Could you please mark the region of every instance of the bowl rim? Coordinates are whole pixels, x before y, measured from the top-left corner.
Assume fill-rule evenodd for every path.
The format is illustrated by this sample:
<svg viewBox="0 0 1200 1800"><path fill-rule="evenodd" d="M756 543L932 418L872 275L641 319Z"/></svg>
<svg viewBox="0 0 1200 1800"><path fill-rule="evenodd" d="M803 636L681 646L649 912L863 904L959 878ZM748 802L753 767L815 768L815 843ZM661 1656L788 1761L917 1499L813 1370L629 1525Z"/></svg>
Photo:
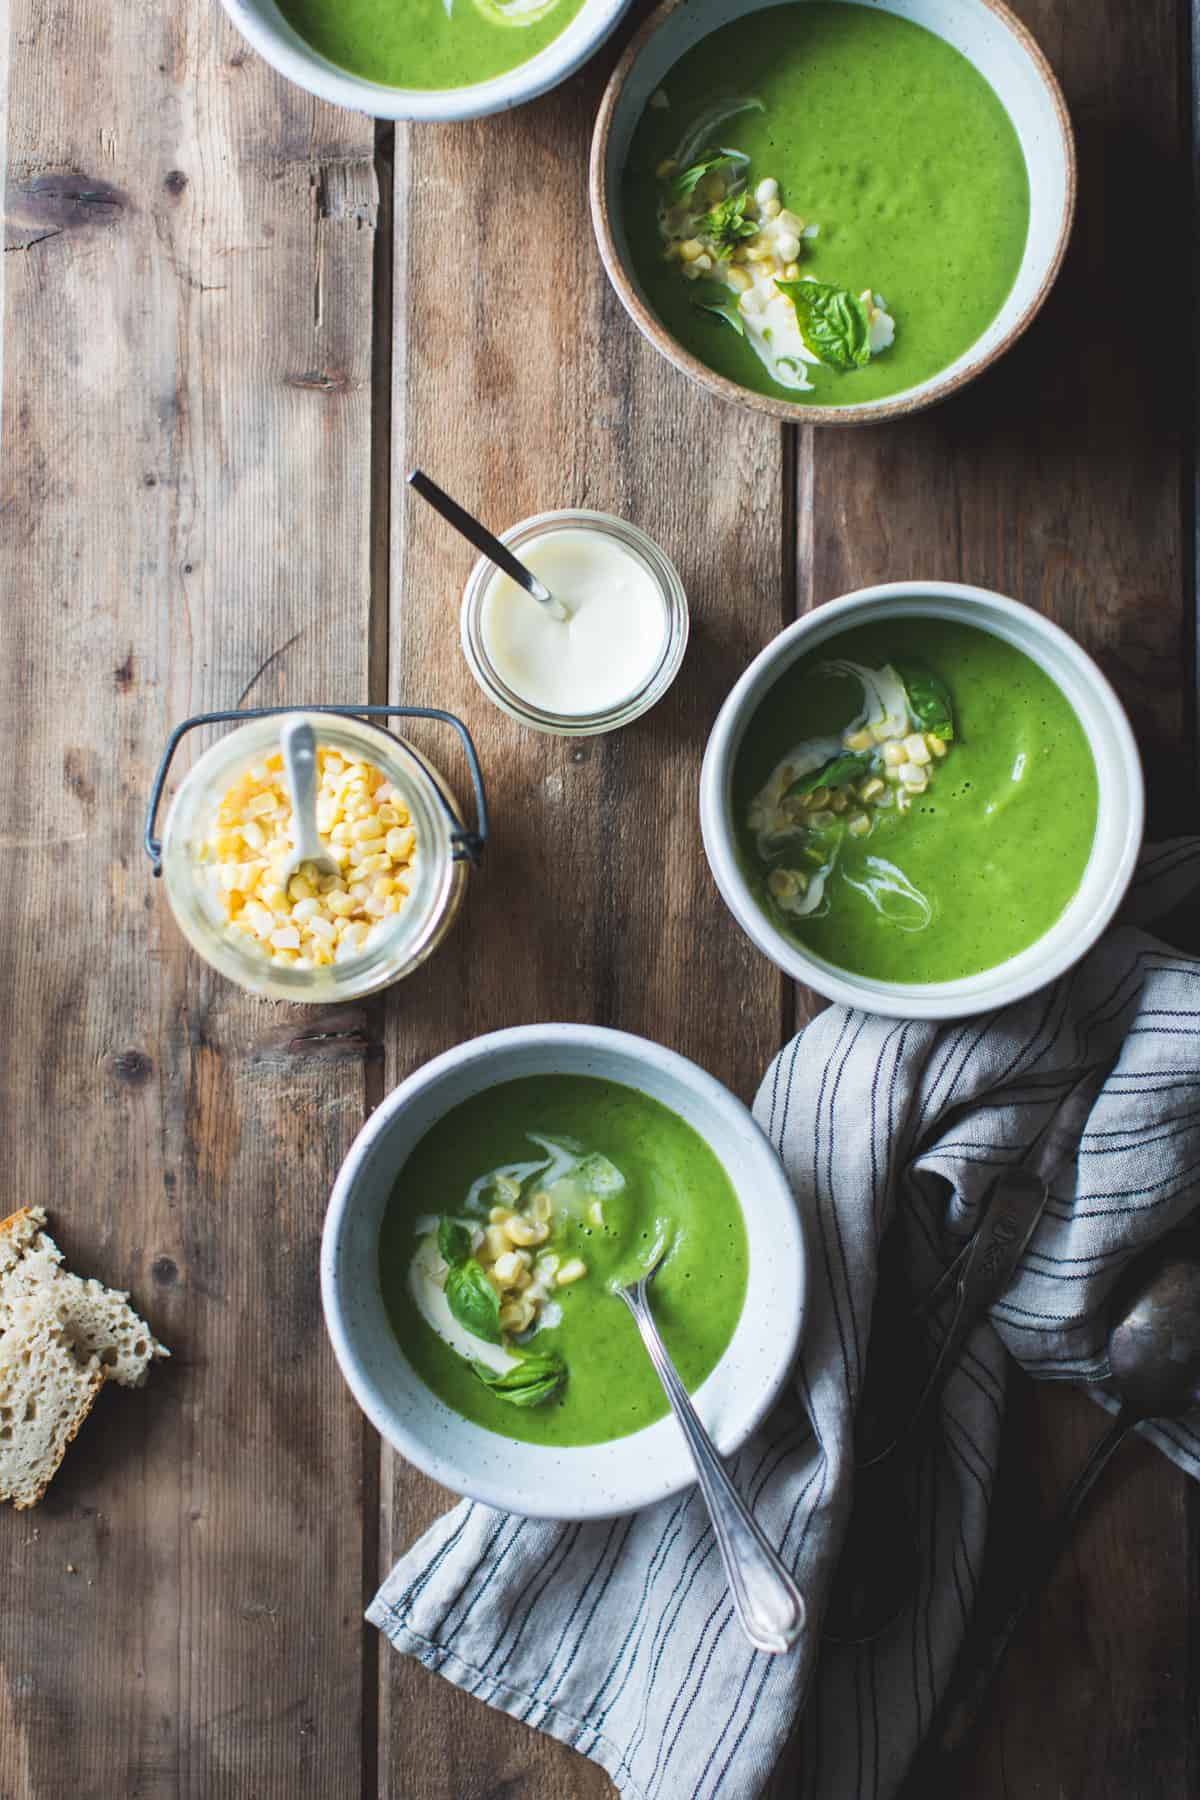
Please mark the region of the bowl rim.
<svg viewBox="0 0 1200 1800"><path fill-rule="evenodd" d="M357 1134L340 1167L328 1203L320 1251L320 1287L325 1326L341 1372L359 1406L381 1437L406 1461L453 1492L502 1510L528 1517L577 1520L618 1517L676 1495L697 1479L682 1434L668 1475L636 1468L611 1478L621 1498L608 1491L576 1492L568 1507L552 1502L553 1482L536 1486L489 1474L465 1476L461 1464L417 1431L409 1431L361 1369L351 1338L339 1274L342 1240L362 1169L396 1117L416 1097L469 1067L532 1048L551 1052L568 1044L586 1051L614 1050L638 1061L649 1061L721 1113L735 1130L753 1144L758 1160L752 1176L756 1196L773 1179L780 1204L772 1221L772 1264L790 1265L794 1276L787 1313L780 1306L771 1313L771 1340L778 1346L767 1379L755 1390L752 1402L714 1434L722 1456L731 1456L746 1442L777 1402L794 1367L808 1315L809 1258L800 1209L779 1153L744 1102L700 1065L653 1040L628 1032L591 1024L549 1023L505 1028L467 1040L420 1065L387 1095ZM556 1463L576 1448L605 1456L635 1443L641 1432L596 1445L565 1448L530 1444L488 1432L500 1444ZM693 1397L699 1399L728 1356L733 1339ZM723 1162L744 1213L746 1186ZM434 1394L434 1401L457 1421L459 1416ZM671 1420L669 1415L644 1430L654 1431ZM498 1072L492 1086L512 1077Z"/></svg>
<svg viewBox="0 0 1200 1800"><path fill-rule="evenodd" d="M459 88L435 89L403 88L373 81L335 64L306 42L284 19L285 33L246 0L221 0L221 5L237 30L260 56L285 79L318 98L377 119L419 122L459 122L492 116L529 102L565 82L608 40L632 0L583 0L578 13L543 50L503 74ZM594 29L574 34L573 28L594 12Z"/></svg>
<svg viewBox="0 0 1200 1800"><path fill-rule="evenodd" d="M700 823L706 856L717 887L738 925L777 968L835 1003L886 1017L948 1021L994 1011L1028 997L1056 980L1089 952L1120 908L1136 868L1144 830L1145 788L1140 754L1120 697L1093 658L1066 630L1031 606L994 591L961 582L904 580L863 587L818 605L778 633L753 659L727 695L708 738L699 783ZM986 629L987 613L1021 623L1055 647L1096 695L1113 734L1117 757L1129 774L1129 805L1112 858L1107 891L1084 926L1040 965L994 985L986 997L962 991L976 976L918 986L854 976L814 957L774 927L752 895L738 861L724 803L725 791L747 721L750 697L767 670L782 672L795 658L786 653L816 627L843 618L849 627L855 614L876 601L930 599L958 601L981 610L979 628Z"/></svg>
<svg viewBox="0 0 1200 1800"><path fill-rule="evenodd" d="M914 414L947 398L990 368L1027 330L1041 310L1060 272L1073 226L1077 201L1077 156L1074 130L1061 85L1037 40L1004 0L979 0L1017 40L1036 69L1050 97L1061 131L1067 191L1054 249L1037 290L1001 341L975 363L884 399L843 407L800 403L758 393L715 372L680 344L641 298L619 255L610 211L606 177L609 144L616 108L633 67L648 42L688 0L662 0L630 39L606 85L593 131L588 172L589 202L593 227L604 268L622 305L646 339L678 370L721 400L791 424L862 426Z"/></svg>

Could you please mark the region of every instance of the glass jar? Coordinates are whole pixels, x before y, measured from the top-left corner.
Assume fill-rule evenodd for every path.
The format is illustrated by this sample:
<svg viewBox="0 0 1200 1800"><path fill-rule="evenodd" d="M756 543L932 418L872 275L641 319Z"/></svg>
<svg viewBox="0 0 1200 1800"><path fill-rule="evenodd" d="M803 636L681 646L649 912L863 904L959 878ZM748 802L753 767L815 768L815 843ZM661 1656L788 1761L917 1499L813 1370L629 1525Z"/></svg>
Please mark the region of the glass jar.
<svg viewBox="0 0 1200 1800"><path fill-rule="evenodd" d="M535 515L502 532L501 539L519 558L523 544L560 530L597 531L615 542L647 571L661 599L664 615L663 645L656 663L638 687L606 711L582 714L558 713L544 710L523 697L504 681L489 658L483 628L484 601L497 571L485 558L476 563L464 591L460 621L462 648L473 676L488 698L509 716L537 731L564 736L594 735L615 730L642 715L664 695L679 670L688 641L689 615L685 591L674 565L644 532L623 520L594 511L569 509Z"/></svg>
<svg viewBox="0 0 1200 1800"><path fill-rule="evenodd" d="M165 882L168 899L179 926L195 950L216 969L247 990L276 999L308 1004L343 1002L370 994L413 972L434 952L452 926L464 895L467 867L479 860L487 836L486 804L474 745L461 722L451 715L424 709L358 709L356 714L333 708L272 708L260 712L205 715L188 721L174 732L155 782L146 829L145 846ZM417 836L409 892L400 911L386 918L373 941L358 954L331 966L302 968L274 962L227 927L207 872L215 866L201 854L223 796L247 767L279 749L280 718L300 711L309 715L320 747L378 767L406 805ZM464 743L475 787L478 832L467 829L452 790L436 768L410 743L360 715L370 712L435 718L453 726ZM154 835L157 810L171 760L183 734L199 725L234 722L246 720L206 750L186 775L169 807L161 845Z"/></svg>

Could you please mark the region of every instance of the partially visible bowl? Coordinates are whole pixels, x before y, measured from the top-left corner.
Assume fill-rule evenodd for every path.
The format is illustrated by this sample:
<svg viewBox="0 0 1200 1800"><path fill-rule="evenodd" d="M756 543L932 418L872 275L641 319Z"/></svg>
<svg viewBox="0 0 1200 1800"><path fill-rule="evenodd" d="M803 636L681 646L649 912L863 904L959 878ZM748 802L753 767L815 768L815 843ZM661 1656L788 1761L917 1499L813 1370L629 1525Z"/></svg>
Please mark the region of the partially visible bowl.
<svg viewBox="0 0 1200 1800"><path fill-rule="evenodd" d="M716 373L691 353L664 327L650 304L634 267L621 201L622 180L636 127L651 99L681 56L720 27L779 4L781 0L664 0L630 41L605 90L591 143L590 194L593 225L604 266L623 306L644 337L673 365L715 396L789 422L804 424L870 424L917 411L948 396L981 373L1015 342L1036 316L1056 279L1070 233L1076 197L1076 166L1073 134L1062 90L1033 36L1002 0L849 0L907 18L947 41L973 64L996 91L1018 134L1030 179L1030 219L1023 259L1008 298L981 337L946 368L911 388L876 401L840 406L800 403L750 390Z"/></svg>
<svg viewBox="0 0 1200 1800"><path fill-rule="evenodd" d="M701 772L700 817L706 854L724 900L747 935L778 968L831 1000L873 1013L905 1018L951 1019L1009 1005L1050 983L1086 954L1113 918L1125 894L1136 865L1144 824L1144 786L1138 749L1120 700L1097 665L1066 632L1032 608L986 590L955 583L908 581L862 589L822 605L783 631L755 658L727 697L710 735ZM886 982L853 973L814 954L776 926L756 899L739 855L733 808L734 773L740 746L766 695L794 663L831 637L880 620L912 616L942 618L986 630L1014 645L1048 674L1071 704L1090 742L1098 779L1098 814L1091 854L1076 894L1050 929L1025 950L988 970L957 980L925 984Z"/></svg>
<svg viewBox="0 0 1200 1800"><path fill-rule="evenodd" d="M704 1138L724 1167L741 1204L750 1252L746 1299L732 1339L716 1367L692 1398L722 1454L735 1454L773 1405L796 1356L804 1308L806 1264L799 1215L782 1165L745 1106L696 1064L650 1041L621 1032L585 1025L534 1025L497 1032L460 1045L417 1070L385 1100L359 1134L336 1180L325 1224L321 1255L322 1296L326 1322L342 1372L369 1420L399 1453L440 1483L488 1505L529 1516L574 1519L617 1516L653 1503L689 1486L696 1478L682 1435L670 1416L626 1437L580 1448L554 1448L508 1439L461 1417L434 1395L407 1361L387 1319L379 1273L380 1228L396 1176L418 1141L451 1107L500 1082L547 1073L597 1076L633 1087L668 1106ZM621 1318L620 1302L613 1299L614 1323Z"/></svg>
<svg viewBox="0 0 1200 1800"><path fill-rule="evenodd" d="M384 120L453 121L484 117L515 108L564 82L606 41L627 8L630 0L586 0L577 15L549 45L525 62L499 76L464 87L436 90L400 88L373 82L329 60L307 42L286 19L275 0L221 0L230 19L255 50L284 77L323 100Z"/></svg>

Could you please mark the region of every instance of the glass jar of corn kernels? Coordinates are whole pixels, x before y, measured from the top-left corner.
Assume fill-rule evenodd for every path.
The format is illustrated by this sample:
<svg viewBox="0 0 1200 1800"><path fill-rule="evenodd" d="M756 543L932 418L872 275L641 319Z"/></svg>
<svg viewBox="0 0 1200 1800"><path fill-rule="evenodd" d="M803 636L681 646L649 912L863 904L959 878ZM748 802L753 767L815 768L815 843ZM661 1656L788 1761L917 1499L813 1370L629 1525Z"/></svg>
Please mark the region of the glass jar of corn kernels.
<svg viewBox="0 0 1200 1800"><path fill-rule="evenodd" d="M189 942L211 965L246 989L273 998L305 1003L339 1002L369 994L411 973L437 948L455 920L464 893L467 868L479 857L486 832L486 811L474 748L464 727L450 715L422 713L454 725L467 749L476 791L479 832L468 831L448 783L409 742L360 717L330 709L306 710L318 743L318 830L338 872L287 867L291 851L291 806L279 748L283 708L250 717L207 750L187 773L170 807L160 845L153 835L157 806L172 755L183 733L198 724L225 722L231 715L207 715L177 730L158 774L146 832L146 847L164 879L173 914Z"/></svg>

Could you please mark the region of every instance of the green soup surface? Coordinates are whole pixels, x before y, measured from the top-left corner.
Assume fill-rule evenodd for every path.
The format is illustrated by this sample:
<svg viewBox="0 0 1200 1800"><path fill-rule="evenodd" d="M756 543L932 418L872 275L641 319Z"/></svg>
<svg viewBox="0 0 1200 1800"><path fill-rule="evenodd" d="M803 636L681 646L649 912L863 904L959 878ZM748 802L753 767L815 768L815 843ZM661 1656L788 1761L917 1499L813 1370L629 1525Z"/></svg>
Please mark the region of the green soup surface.
<svg viewBox="0 0 1200 1800"><path fill-rule="evenodd" d="M528 61L557 38L581 9L584 0L549 0L545 6L512 7L490 0L280 0L281 11L297 32L320 54L356 75L384 85L421 90L455 89L492 79Z"/></svg>
<svg viewBox="0 0 1200 1800"><path fill-rule="evenodd" d="M652 307L681 344L713 370L749 389L807 404L848 405L878 400L921 383L947 367L980 337L1005 302L1020 266L1028 231L1030 187L1017 132L995 92L971 63L943 39L905 19L869 6L797 0L748 15L704 38L681 58L661 83L669 105L650 105L636 129L626 169L623 204L636 273ZM656 214L656 172L704 111L734 97L762 101L761 110L741 111L704 133L705 145L732 148L749 156L749 187L767 176L779 181L782 205L820 230L801 244L800 273L857 295L868 288L882 297L895 323L895 342L859 369L809 368L813 392L781 387L744 338L699 305L678 264L664 261Z"/></svg>
<svg viewBox="0 0 1200 1800"><path fill-rule="evenodd" d="M391 1323L407 1358L434 1393L461 1415L505 1436L548 1445L594 1444L625 1436L664 1416L667 1404L631 1316L608 1284L636 1279L664 1236L671 1247L650 1289L654 1314L683 1380L693 1392L714 1368L733 1335L745 1297L749 1251L740 1206L729 1178L713 1151L689 1125L660 1103L622 1084L587 1076L524 1077L489 1089L451 1109L421 1140L398 1175L383 1223L380 1246L382 1288ZM422 1219L434 1213L487 1221L485 1203L468 1199L472 1184L491 1171L540 1156L531 1132L607 1158L624 1178L623 1190L604 1199L602 1227L587 1214L553 1216L550 1238L536 1250L585 1261L587 1276L552 1292L562 1318L535 1331L524 1346L530 1354L557 1353L566 1365L567 1378L553 1400L524 1409L498 1399L428 1322L414 1301L409 1278ZM533 1176L524 1185L521 1207L538 1184Z"/></svg>
<svg viewBox="0 0 1200 1800"><path fill-rule="evenodd" d="M853 629L824 642L785 672L753 718L738 754L734 777L734 808L743 866L764 912L799 944L839 967L880 981L922 983L960 979L995 966L1030 946L1056 922L1077 890L1090 855L1097 821L1098 791L1094 757L1078 716L1055 682L1024 653L986 630L941 619L907 617ZM883 810L860 802L862 784L844 789L850 804L836 819L821 811L825 833L838 832L836 856L820 905L811 917L792 917L771 894L771 871L783 865L802 867L804 836L778 842L770 856L748 822L757 796L799 744L844 732L859 714L864 691L858 678L828 668L836 659L870 667L918 665L935 672L953 697L954 736L924 772L929 784L902 813L895 803ZM845 826L854 816L870 818L870 830L856 838Z"/></svg>

